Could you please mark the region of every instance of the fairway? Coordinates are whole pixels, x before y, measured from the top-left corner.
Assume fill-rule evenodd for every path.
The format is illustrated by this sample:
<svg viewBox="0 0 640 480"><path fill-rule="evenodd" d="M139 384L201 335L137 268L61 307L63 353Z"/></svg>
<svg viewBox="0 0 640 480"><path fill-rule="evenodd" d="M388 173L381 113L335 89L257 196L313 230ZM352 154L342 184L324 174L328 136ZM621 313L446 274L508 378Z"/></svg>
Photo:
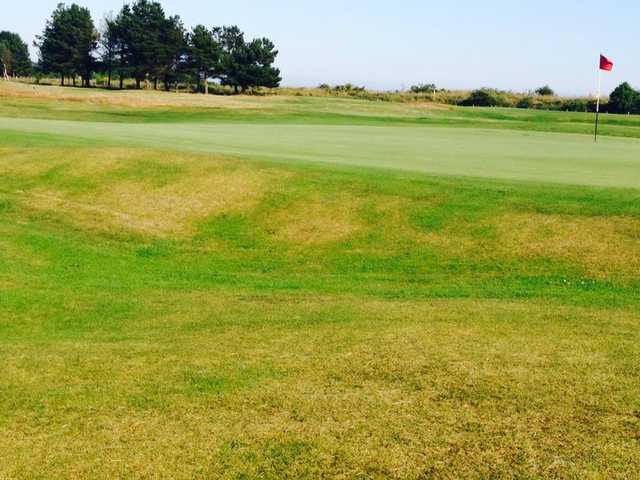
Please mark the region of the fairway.
<svg viewBox="0 0 640 480"><path fill-rule="evenodd" d="M576 135L499 130L396 126L271 125L232 123L129 124L0 118L0 129L16 132L37 133L95 141L105 144L127 144L147 147L222 154L259 159L332 163L365 167L380 167L443 175L468 176L609 187L637 187L640 183L640 140L604 137L597 145L585 135Z"/></svg>
<svg viewBox="0 0 640 480"><path fill-rule="evenodd" d="M480 478L627 479L640 477L640 136L637 117L608 116L598 145L588 133L592 116L557 112L526 112L295 97L211 97L199 108L190 94L97 91L4 85L0 101L0 478L189 478L268 479L297 478L427 479Z"/></svg>

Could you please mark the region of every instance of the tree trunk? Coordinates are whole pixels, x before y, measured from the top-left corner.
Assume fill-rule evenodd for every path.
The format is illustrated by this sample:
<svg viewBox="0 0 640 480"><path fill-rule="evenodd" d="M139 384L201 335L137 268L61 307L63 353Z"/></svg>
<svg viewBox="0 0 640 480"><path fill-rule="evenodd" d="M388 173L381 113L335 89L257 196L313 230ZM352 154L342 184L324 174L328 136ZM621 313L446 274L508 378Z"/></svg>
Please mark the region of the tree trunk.
<svg viewBox="0 0 640 480"><path fill-rule="evenodd" d="M123 76L121 72L119 79L119 85L121 91L123 88L124 77Z"/></svg>
<svg viewBox="0 0 640 480"><path fill-rule="evenodd" d="M234 85L234 93L237 94L239 93L239 89L238 85Z"/></svg>
<svg viewBox="0 0 640 480"><path fill-rule="evenodd" d="M73 87L76 87L76 76L74 73L72 76L72 83Z"/></svg>
<svg viewBox="0 0 640 480"><path fill-rule="evenodd" d="M64 86L65 84L65 80L64 73L62 73L61 76L61 86Z"/></svg>
<svg viewBox="0 0 640 480"><path fill-rule="evenodd" d="M136 89L140 90L139 89L141 88L141 80L140 78L136 78Z"/></svg>
<svg viewBox="0 0 640 480"><path fill-rule="evenodd" d="M208 78L205 77L204 82L204 94L207 95L209 94L209 87Z"/></svg>
<svg viewBox="0 0 640 480"><path fill-rule="evenodd" d="M111 89L112 75L112 70L113 69L109 68L108 75L108 80L107 85L109 89Z"/></svg>

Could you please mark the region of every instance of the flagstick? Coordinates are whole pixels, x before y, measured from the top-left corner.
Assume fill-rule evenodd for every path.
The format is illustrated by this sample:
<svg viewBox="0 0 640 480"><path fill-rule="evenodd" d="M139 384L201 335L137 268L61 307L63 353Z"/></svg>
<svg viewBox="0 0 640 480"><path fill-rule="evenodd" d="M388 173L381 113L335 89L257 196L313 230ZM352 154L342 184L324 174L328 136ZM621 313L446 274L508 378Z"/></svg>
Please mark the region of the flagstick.
<svg viewBox="0 0 640 480"><path fill-rule="evenodd" d="M599 112L601 95L602 70L600 67L598 71L599 72L598 77L598 90L597 97L596 116L595 127L594 142L598 143L597 142L598 136L599 116Z"/></svg>

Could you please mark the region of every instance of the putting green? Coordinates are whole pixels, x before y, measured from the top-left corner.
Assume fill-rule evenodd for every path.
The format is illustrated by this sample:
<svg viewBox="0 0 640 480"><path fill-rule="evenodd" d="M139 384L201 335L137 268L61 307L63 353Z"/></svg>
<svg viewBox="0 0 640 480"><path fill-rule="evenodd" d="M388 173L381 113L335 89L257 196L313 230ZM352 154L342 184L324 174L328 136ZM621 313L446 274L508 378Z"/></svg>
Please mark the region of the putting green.
<svg viewBox="0 0 640 480"><path fill-rule="evenodd" d="M604 137L597 145L586 135L540 133L498 130L431 127L239 124L235 123L169 124L131 124L0 118L0 129L7 131L42 133L108 143L215 153L245 157L290 161L309 161L361 166L391 168L442 175L470 176L595 186L640 188L640 140Z"/></svg>

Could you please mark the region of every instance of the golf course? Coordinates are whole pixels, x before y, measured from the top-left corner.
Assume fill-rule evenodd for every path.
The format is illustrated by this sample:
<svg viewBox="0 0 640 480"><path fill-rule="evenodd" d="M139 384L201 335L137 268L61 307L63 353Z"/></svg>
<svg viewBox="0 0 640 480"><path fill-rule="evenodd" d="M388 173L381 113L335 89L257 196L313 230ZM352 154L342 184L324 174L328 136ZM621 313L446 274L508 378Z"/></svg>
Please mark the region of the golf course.
<svg viewBox="0 0 640 480"><path fill-rule="evenodd" d="M631 479L640 477L640 115L601 114L599 142L593 140L593 114L504 108L473 108L422 102L386 102L333 96L281 95L202 95L144 90L107 90L0 82L0 479L125 478L310 478L437 479L478 478Z"/></svg>

